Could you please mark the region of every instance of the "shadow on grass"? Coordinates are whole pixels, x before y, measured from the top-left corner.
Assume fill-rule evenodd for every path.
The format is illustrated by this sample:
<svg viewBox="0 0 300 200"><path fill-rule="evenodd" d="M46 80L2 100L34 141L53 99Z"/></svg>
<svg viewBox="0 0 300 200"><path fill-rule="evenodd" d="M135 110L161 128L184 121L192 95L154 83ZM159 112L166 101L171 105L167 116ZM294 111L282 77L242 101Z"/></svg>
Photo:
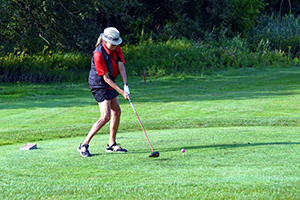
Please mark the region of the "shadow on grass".
<svg viewBox="0 0 300 200"><path fill-rule="evenodd" d="M221 149L226 149L244 147L264 146L275 145L300 145L300 142L271 142L267 143L255 143L235 144L222 144L208 145L192 146L188 146L182 147L186 150L197 149L216 148ZM176 152L181 148L162 148L160 149L155 149L161 153L160 157L157 157L151 158L148 156L152 153L151 150L147 151L148 150L136 151L133 152L129 150L126 154L127 155L131 155L140 154L138 155L144 154L145 158L149 157L149 160L158 161L169 161L173 159L169 157L164 157L164 152L169 152L176 151ZM124 156L124 153L119 153L113 152L115 153L94 153L93 152L92 157L105 156L111 156L112 154L122 156Z"/></svg>
<svg viewBox="0 0 300 200"><path fill-rule="evenodd" d="M97 156L106 156L117 155L121 156L133 154L145 154L145 156L149 156L152 153L151 150L147 151L148 150L136 151L130 151L130 150L126 153L111 152L107 153L108 152L101 153L97 152L99 153L95 152L97 153L92 153L92 157Z"/></svg>
<svg viewBox="0 0 300 200"><path fill-rule="evenodd" d="M184 148L185 150L192 149L198 149L215 148L224 149L233 148L248 147L261 146L278 145L300 145L300 142L270 142L266 143L254 143L236 144L219 144L209 145L191 146L185 146L181 148ZM163 152L174 151L178 151L179 148L165 148L160 150Z"/></svg>
<svg viewBox="0 0 300 200"><path fill-rule="evenodd" d="M145 84L136 77L128 78L133 80L130 85L132 94L131 95L133 102L166 102L189 101L218 100L239 100L261 98L272 98L280 96L299 95L299 68L294 67L287 69L278 68L268 69L246 69L234 70L216 73L212 75L202 77L198 75L188 76L184 79L173 77L162 79L157 79ZM22 85L19 89L17 86L7 85L0 87L0 102L2 105L0 108L9 109L13 109L24 108L28 109L36 107L80 107L90 105L98 105L92 96L86 83L73 86L62 84L39 85L37 84ZM119 95L120 105L129 103ZM122 85L118 81L117 85Z"/></svg>

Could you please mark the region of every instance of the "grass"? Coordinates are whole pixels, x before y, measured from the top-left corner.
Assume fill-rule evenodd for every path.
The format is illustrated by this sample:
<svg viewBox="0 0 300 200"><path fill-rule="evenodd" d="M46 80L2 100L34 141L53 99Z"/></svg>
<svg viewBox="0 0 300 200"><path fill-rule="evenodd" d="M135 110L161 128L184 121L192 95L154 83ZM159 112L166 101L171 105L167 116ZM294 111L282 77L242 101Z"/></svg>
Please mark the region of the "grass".
<svg viewBox="0 0 300 200"><path fill-rule="evenodd" d="M299 71L297 67L285 69L244 69L227 71L205 76L185 76L181 78L174 78L170 77L155 80L144 85L143 80L137 78L129 80L133 102L147 130L178 128L183 128L249 126L298 126L300 121L299 114ZM0 88L0 115L1 133L0 145L34 141L62 137L86 136L87 131L99 116L99 109L90 92L86 83L76 84L42 84L38 85L22 83L18 85L6 84ZM136 131L140 130L129 103L120 97L120 103L123 111L120 132ZM100 133L107 133L108 127L103 129Z"/></svg>
<svg viewBox="0 0 300 200"><path fill-rule="evenodd" d="M122 119L117 141L130 151L126 154L108 154L104 152L108 137L108 125L92 140L90 149L94 156L90 158L81 158L76 149L93 123L99 116L99 110L90 93L86 83L78 84L5 84L0 87L0 132L1 136L0 181L1 199L109 199L113 198L132 199L300 199L299 157L300 153L299 124L300 120L298 103L300 99L299 67L268 69L245 69L224 71L202 77L198 75L155 79L145 85L137 78L129 78L133 102L154 147L162 155L158 158L147 158L151 151L128 102L119 97L122 110ZM18 150L25 142L36 142L39 150L25 151ZM185 156L180 151L181 147L186 149Z"/></svg>
<svg viewBox="0 0 300 200"><path fill-rule="evenodd" d="M0 146L2 154L1 159L1 197L5 199L109 199L113 198L132 199L298 199L300 190L299 163L300 144L298 127L278 127L274 128L266 127L227 127L223 128L204 128L149 131L148 134L153 144L154 148L160 151L161 157L151 159L147 157L151 152L142 132L119 133L119 142L130 149L129 154L108 154L104 152L107 136L102 134L96 136L91 144L91 151L95 157L87 158L81 158L75 149L82 137L44 141L38 142L38 150L26 151L18 151L19 145ZM184 147L186 151L184 157L180 151Z"/></svg>

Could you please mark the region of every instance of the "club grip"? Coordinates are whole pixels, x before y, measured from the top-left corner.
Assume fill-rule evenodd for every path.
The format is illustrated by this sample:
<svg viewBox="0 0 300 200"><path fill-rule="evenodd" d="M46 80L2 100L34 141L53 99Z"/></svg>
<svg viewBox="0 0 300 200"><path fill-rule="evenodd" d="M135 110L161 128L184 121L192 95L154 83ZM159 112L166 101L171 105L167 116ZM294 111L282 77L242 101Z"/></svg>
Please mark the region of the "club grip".
<svg viewBox="0 0 300 200"><path fill-rule="evenodd" d="M128 94L130 94L129 86L127 85L124 86L124 91Z"/></svg>

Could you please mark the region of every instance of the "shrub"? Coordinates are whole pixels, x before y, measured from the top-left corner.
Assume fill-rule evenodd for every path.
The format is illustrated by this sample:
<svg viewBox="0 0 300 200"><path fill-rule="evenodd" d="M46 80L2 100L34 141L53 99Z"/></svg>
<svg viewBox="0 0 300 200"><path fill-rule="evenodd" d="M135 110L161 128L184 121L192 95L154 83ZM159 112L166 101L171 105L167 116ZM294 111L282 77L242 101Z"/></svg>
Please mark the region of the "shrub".
<svg viewBox="0 0 300 200"><path fill-rule="evenodd" d="M279 50L270 50L268 40L261 40L255 52L250 50L248 42L238 35L232 39L227 39L221 31L220 35L208 34L206 40L196 42L186 39L175 39L164 42L154 42L151 40L141 41L139 45L122 46L126 62L127 75L138 76L146 75L151 77L174 76L180 76L184 74L191 74L195 73L200 74L210 73L214 71L225 70L231 68L238 68L253 67L260 68L265 67L286 65L287 61L291 65L299 65L299 59L297 58L288 60L287 54L283 51ZM4 82L19 82L17 81L43 82L86 81L90 67L90 55L75 53L53 53L49 50L47 55L29 55L22 53L16 55L12 54L8 54L0 58L0 79Z"/></svg>
<svg viewBox="0 0 300 200"><path fill-rule="evenodd" d="M137 46L125 46L123 50L127 61L126 67L129 74L136 76L143 75L144 71L147 76L157 77L162 76L169 75L199 73L203 74L226 69L231 68L258 67L265 67L282 65L286 62L286 58L284 52L276 50L277 51L260 50L255 52L250 51L248 42L239 36L237 36L232 39L218 36L215 40L211 37L206 41L202 41L195 43L193 41L185 39L169 40L168 42L154 43L151 41L147 41ZM297 64L297 60L291 60L290 63Z"/></svg>
<svg viewBox="0 0 300 200"><path fill-rule="evenodd" d="M72 81L76 81L82 76L82 72L87 71L90 65L89 64L90 58L85 55L77 53L68 53L66 54L56 53L45 55L30 55L23 53L18 53L17 55L10 53L8 55L0 57L0 78L2 82L22 82L26 81L31 82L53 82Z"/></svg>
<svg viewBox="0 0 300 200"><path fill-rule="evenodd" d="M292 15L286 15L282 17L279 15L274 15L270 16L268 15L263 15L257 25L251 30L249 38L249 42L254 50L263 42L268 41L268 49L273 50L280 50L288 54L290 53L294 57L298 57L300 54L300 29L299 25L300 21L300 16L296 17Z"/></svg>

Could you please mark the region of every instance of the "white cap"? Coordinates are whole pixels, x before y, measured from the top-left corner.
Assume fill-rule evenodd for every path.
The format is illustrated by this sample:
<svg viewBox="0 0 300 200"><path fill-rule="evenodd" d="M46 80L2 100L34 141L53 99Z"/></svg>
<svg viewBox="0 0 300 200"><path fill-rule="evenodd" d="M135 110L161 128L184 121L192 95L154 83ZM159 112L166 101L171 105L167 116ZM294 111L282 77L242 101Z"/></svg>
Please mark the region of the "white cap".
<svg viewBox="0 0 300 200"><path fill-rule="evenodd" d="M118 30L116 28L112 27L109 27L105 29L103 33L101 33L100 37L105 41L113 45L118 45L122 43L122 39L120 38L120 34Z"/></svg>

